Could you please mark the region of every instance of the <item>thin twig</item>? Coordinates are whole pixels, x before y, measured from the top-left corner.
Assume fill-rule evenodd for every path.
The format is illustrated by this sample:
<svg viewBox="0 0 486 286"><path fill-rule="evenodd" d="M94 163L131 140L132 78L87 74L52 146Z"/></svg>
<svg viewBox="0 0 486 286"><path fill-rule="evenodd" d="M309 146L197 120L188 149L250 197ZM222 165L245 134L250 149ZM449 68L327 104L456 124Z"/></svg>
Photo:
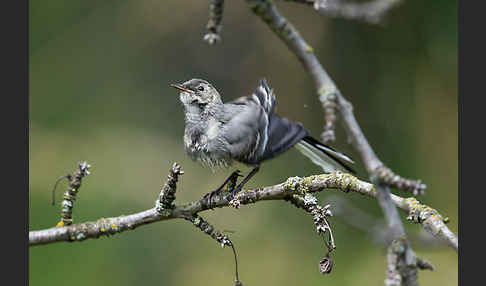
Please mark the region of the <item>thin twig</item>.
<svg viewBox="0 0 486 286"><path fill-rule="evenodd" d="M293 205L304 210L312 215L314 223L316 226L316 230L318 234L322 234L324 241L326 245L327 249L326 255L319 261L319 270L321 274L329 274L332 270L333 266L333 262L330 257L330 253L336 248L336 246L334 238L330 224L328 220L328 216L332 216L332 212L330 210L330 204L323 207L318 204L318 200L313 195L309 194L302 195L294 194L294 195L283 198L288 201ZM326 241L325 233L328 233L328 238Z"/></svg>
<svg viewBox="0 0 486 286"><path fill-rule="evenodd" d="M409 243L403 236L402 238L396 239L389 245L387 253L387 269L385 283L386 286L414 285L418 285L418 270L434 270L434 267L428 262L417 257L411 252Z"/></svg>
<svg viewBox="0 0 486 286"><path fill-rule="evenodd" d="M203 39L211 45L221 41L220 33L222 29L222 23L221 25L223 14L224 0L210 0L209 7L209 18L208 23L206 27L208 32L205 35Z"/></svg>
<svg viewBox="0 0 486 286"><path fill-rule="evenodd" d="M329 251L331 251L336 248L333 234L329 223L327 217L333 215L329 209L330 205L326 205L325 207L321 207L318 203L317 198L310 194L306 194L305 196L299 195L294 195L286 197L285 200L287 200L293 205L304 210L312 215L314 223L316 226L316 231L324 237L324 233L329 232L329 242L325 241Z"/></svg>
<svg viewBox="0 0 486 286"><path fill-rule="evenodd" d="M78 170L72 175L68 174L62 177L57 180L53 190L53 206L55 202L54 200L55 190L57 184L62 178L66 178L69 180L69 184L70 188L65 192L61 206L61 219L57 225L58 227L66 225L71 225L73 220L72 217L72 212L76 198L78 192L81 185L82 179L86 176L90 174L89 169L91 166L86 162L78 162Z"/></svg>
<svg viewBox="0 0 486 286"><path fill-rule="evenodd" d="M238 267L237 256L235 248L233 243L232 242L230 246L232 247L232 248L234 256L235 262L235 273L236 278L235 283L238 283L239 282Z"/></svg>
<svg viewBox="0 0 486 286"><path fill-rule="evenodd" d="M312 5L319 13L333 17L338 17L350 20L358 20L373 24L379 24L385 15L388 12L402 2L401 0L371 0L364 3L358 3L350 1L336 0L286 0L284 1L295 2Z"/></svg>
<svg viewBox="0 0 486 286"><path fill-rule="evenodd" d="M239 280L238 269L238 265L236 251L233 242L229 238L229 237L218 231L209 223L197 214L194 214L190 216L184 216L184 220L185 219L191 222L196 227L216 240L222 247L229 246L231 247L234 255L235 263L235 278L236 276L235 283L237 285L241 285L241 282Z"/></svg>
<svg viewBox="0 0 486 286"><path fill-rule="evenodd" d="M373 172L375 175L378 181L391 187L394 187L401 190L411 192L414 196L421 195L424 193L426 186L425 184L421 183L421 180L417 180L407 179L400 176L396 174L391 170L387 166L381 165Z"/></svg>
<svg viewBox="0 0 486 286"><path fill-rule="evenodd" d="M161 191L158 199L156 202L156 209L162 214L167 211L169 212L173 209L175 205L173 203L176 197L175 195L176 191L176 184L178 180L179 175L185 174L181 167L178 163L174 163L170 170L169 169L168 179ZM166 216L169 214L165 214Z"/></svg>

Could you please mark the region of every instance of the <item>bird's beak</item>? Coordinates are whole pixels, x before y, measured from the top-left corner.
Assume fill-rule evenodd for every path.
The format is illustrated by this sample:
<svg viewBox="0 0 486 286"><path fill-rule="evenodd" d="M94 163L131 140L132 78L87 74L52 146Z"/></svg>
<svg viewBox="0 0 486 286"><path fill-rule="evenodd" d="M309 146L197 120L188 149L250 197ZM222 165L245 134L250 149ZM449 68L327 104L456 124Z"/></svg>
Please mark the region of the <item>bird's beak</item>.
<svg viewBox="0 0 486 286"><path fill-rule="evenodd" d="M184 87L180 84L170 84L171 87L178 89L182 91L184 91L189 93L193 93L195 92L191 90Z"/></svg>

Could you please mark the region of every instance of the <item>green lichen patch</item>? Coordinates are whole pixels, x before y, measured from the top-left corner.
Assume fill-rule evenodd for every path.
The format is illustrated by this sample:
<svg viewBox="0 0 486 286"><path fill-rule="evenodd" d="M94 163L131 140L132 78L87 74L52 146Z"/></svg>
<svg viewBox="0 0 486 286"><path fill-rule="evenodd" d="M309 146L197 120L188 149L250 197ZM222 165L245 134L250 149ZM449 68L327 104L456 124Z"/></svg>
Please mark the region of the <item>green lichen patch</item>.
<svg viewBox="0 0 486 286"><path fill-rule="evenodd" d="M409 210L409 215L407 219L416 223L422 223L428 219L431 218L435 220L439 220L440 222L444 222L448 221L448 218L444 219L438 212L438 211L426 205L420 203L419 201L412 197L405 199L405 201L408 206Z"/></svg>
<svg viewBox="0 0 486 286"><path fill-rule="evenodd" d="M288 178L286 182L285 182L283 186L285 190L288 190L292 192L296 191L299 187L302 180L300 177L292 177Z"/></svg>
<svg viewBox="0 0 486 286"><path fill-rule="evenodd" d="M313 47L307 44L305 47L305 51L309 53L313 53L314 51L314 49L312 48Z"/></svg>

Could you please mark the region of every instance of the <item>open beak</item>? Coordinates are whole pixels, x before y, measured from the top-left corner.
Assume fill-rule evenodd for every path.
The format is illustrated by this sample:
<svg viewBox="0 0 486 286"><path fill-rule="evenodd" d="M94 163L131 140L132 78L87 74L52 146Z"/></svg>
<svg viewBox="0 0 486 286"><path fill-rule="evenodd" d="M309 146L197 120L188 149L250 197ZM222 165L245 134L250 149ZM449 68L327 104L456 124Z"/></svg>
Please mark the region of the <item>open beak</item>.
<svg viewBox="0 0 486 286"><path fill-rule="evenodd" d="M194 93L195 92L191 90L184 87L180 84L170 84L171 87L178 89L182 91L190 93Z"/></svg>

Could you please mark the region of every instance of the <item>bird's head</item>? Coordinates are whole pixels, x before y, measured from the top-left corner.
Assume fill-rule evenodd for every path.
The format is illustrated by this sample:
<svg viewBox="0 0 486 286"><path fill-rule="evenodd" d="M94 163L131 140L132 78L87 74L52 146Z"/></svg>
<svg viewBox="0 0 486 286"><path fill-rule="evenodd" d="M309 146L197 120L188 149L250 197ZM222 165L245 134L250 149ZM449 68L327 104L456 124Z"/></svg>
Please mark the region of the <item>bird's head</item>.
<svg viewBox="0 0 486 286"><path fill-rule="evenodd" d="M180 100L184 105L186 107L192 109L197 108L204 111L207 107L222 104L221 98L217 90L208 82L204 80L200 79L192 79L181 84L171 84L170 86L180 90Z"/></svg>

